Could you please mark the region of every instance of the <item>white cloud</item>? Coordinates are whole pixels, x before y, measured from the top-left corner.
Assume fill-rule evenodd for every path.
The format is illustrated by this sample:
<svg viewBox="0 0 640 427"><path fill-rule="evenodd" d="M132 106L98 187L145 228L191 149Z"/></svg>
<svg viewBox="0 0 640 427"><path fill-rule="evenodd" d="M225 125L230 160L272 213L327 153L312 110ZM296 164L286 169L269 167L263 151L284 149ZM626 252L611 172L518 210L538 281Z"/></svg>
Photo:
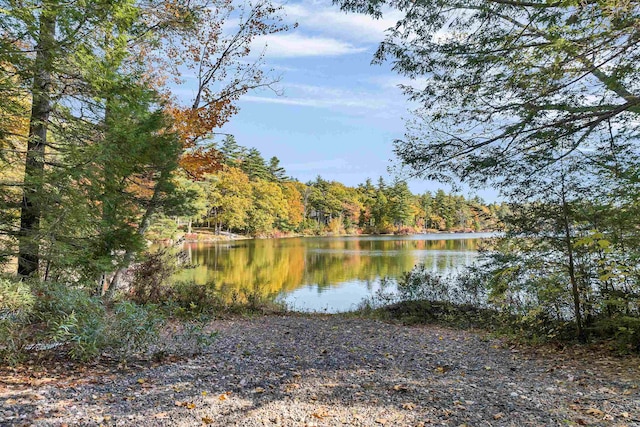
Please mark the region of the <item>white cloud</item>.
<svg viewBox="0 0 640 427"><path fill-rule="evenodd" d="M338 7L333 5L329 2L315 2L307 0L301 3L284 5L283 7L288 19L297 22L302 30L313 30L330 35L343 37L355 42L380 43L384 38L385 30L395 25L402 15L396 11L386 11L380 20L367 15L355 13L347 13L340 11Z"/></svg>
<svg viewBox="0 0 640 427"><path fill-rule="evenodd" d="M254 51L261 51L262 47L266 46L266 56L274 58L287 58L300 57L323 56L337 56L365 52L366 48L357 47L349 43L332 38L322 37L306 36L295 33L289 34L276 34L259 37L254 42Z"/></svg>
<svg viewBox="0 0 640 427"><path fill-rule="evenodd" d="M398 89L399 91L400 86L409 86L415 88L421 88L425 87L428 82L428 78L422 77L414 79L407 77L395 75L389 75L385 76L378 76L368 79L370 82L383 89Z"/></svg>
<svg viewBox="0 0 640 427"><path fill-rule="evenodd" d="M261 103L267 103L298 106L320 108L336 108L340 107L347 108L356 108L377 109L381 106L356 98L350 98L346 97L330 99L310 98L269 97L247 95L242 98L243 101Z"/></svg>
<svg viewBox="0 0 640 427"><path fill-rule="evenodd" d="M395 120L402 116L407 110L407 102L399 92L394 93L390 90L360 91L323 86L318 86L303 84L284 84L285 96L276 97L247 95L241 99L246 102L284 105L325 109L333 111L339 111L343 114L353 116L365 116L371 118L377 118L381 120Z"/></svg>

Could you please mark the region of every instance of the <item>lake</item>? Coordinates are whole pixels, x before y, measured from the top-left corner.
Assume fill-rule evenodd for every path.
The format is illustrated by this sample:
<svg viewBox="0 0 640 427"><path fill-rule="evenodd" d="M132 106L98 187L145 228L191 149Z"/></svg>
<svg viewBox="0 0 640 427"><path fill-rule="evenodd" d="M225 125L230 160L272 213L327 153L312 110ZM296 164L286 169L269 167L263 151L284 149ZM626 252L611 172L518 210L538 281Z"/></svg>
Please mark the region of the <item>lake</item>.
<svg viewBox="0 0 640 427"><path fill-rule="evenodd" d="M378 290L384 277L395 280L418 264L423 262L430 270L443 274L454 273L462 267L471 264L477 256L478 245L483 238L492 237L490 233L459 234L430 234L399 236L304 237L298 238L237 240L233 241L185 243L184 249L193 267L181 272L176 279L215 287L225 298L245 300L249 295L285 302L289 308L300 311L342 312L355 308L358 303Z"/></svg>

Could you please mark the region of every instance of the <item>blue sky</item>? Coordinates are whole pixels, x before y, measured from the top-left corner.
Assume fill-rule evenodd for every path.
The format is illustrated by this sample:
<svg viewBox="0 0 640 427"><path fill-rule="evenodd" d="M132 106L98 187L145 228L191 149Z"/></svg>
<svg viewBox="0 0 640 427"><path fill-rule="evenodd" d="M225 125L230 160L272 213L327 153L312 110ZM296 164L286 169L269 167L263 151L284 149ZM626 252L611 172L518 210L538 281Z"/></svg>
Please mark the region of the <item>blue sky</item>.
<svg viewBox="0 0 640 427"><path fill-rule="evenodd" d="M285 22L290 24L297 23L298 27L288 32L267 36L256 41L254 48L259 52L266 46L265 63L282 77L278 87L284 93L280 96L268 90L247 94L239 102L240 112L221 130L235 135L238 144L259 149L266 159L277 155L288 174L304 182L314 179L317 175L352 186L362 183L369 177L376 181L379 176L392 180L387 168L395 163L392 151L394 138L402 138L404 131L404 118L410 117L410 107L398 86L402 83L406 84L410 81L392 72L389 64L371 65L373 55L387 28L393 26L399 16L391 11L379 20L361 14L345 14L327 0L303 0L284 4ZM412 191L416 193L448 187L422 180L408 180ZM493 199L485 194L480 194L487 199Z"/></svg>

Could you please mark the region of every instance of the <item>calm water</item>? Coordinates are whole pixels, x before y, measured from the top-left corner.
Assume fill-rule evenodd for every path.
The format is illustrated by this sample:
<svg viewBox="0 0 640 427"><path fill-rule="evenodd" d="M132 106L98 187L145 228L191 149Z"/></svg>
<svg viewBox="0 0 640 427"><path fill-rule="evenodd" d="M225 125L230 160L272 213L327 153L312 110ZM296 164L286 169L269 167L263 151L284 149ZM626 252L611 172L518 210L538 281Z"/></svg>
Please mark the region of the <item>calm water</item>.
<svg viewBox="0 0 640 427"><path fill-rule="evenodd" d="M450 273L472 262L477 257L477 248L481 239L492 235L476 233L472 234L440 234L428 235L295 238L233 241L228 242L188 243L184 247L194 267L180 273L178 280L193 281L200 284L211 284L227 298L245 299L248 294L284 301L292 308L303 311L345 311L355 307L361 300L379 289L382 278L396 279L419 263L423 263L436 272Z"/></svg>

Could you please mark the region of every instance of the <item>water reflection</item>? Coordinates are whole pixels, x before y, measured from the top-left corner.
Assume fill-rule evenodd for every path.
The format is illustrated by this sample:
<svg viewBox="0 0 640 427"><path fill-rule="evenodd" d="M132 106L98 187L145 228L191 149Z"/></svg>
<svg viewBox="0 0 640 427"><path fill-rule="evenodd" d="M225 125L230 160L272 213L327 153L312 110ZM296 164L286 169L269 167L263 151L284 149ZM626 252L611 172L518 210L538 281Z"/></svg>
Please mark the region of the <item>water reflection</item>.
<svg viewBox="0 0 640 427"><path fill-rule="evenodd" d="M248 295L257 295L264 298L281 298L298 309L337 311L347 310L379 288L381 278L387 277L396 279L419 263L424 263L434 271L446 274L470 263L475 259L480 238L488 236L475 234L467 235L458 234L454 235L436 235L300 238L238 241L214 243L187 243L184 248L194 267L181 272L177 279L212 285L226 298L242 298Z"/></svg>

